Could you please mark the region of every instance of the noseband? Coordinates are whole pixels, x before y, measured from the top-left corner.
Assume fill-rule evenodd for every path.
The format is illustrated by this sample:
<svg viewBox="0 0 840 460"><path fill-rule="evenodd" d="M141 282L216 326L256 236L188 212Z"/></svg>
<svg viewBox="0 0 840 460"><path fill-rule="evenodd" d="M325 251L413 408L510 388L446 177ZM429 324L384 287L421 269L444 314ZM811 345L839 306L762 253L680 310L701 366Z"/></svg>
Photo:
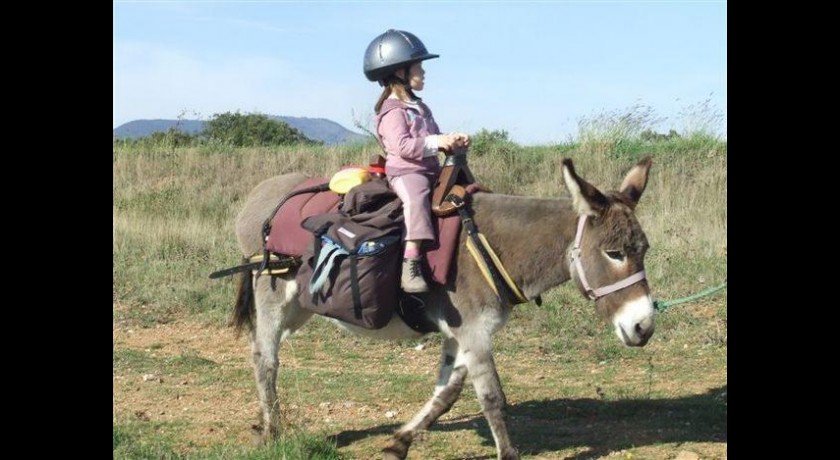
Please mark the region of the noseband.
<svg viewBox="0 0 840 460"><path fill-rule="evenodd" d="M580 256L581 248L581 242L586 220L588 216L582 214L579 219L573 248L571 252L571 258L579 277L581 283L587 297L594 301L601 297L629 286L645 279L646 275L644 270L635 273L615 283L602 287L594 289L590 287L585 276Z"/></svg>

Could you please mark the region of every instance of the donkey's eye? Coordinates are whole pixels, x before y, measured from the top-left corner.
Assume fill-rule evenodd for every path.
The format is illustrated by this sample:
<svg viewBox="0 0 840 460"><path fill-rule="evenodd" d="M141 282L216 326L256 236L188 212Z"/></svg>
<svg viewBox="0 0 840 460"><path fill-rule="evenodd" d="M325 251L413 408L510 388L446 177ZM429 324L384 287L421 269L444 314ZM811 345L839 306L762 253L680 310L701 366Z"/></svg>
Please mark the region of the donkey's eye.
<svg viewBox="0 0 840 460"><path fill-rule="evenodd" d="M605 252L610 258L618 261L622 261L624 259L624 255L622 251L613 250L609 250Z"/></svg>

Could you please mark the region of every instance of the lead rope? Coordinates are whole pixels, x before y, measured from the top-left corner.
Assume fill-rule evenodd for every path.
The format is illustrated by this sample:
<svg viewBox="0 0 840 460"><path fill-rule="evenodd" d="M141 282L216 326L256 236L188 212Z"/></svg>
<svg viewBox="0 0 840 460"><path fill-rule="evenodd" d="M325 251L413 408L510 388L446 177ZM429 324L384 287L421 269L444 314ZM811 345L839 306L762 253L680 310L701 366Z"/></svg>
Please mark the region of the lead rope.
<svg viewBox="0 0 840 460"><path fill-rule="evenodd" d="M727 287L727 282L725 282L718 286L706 289L690 296L669 301L664 301L658 300L654 301L654 307L658 312L662 312L672 306L693 301L712 294Z"/></svg>

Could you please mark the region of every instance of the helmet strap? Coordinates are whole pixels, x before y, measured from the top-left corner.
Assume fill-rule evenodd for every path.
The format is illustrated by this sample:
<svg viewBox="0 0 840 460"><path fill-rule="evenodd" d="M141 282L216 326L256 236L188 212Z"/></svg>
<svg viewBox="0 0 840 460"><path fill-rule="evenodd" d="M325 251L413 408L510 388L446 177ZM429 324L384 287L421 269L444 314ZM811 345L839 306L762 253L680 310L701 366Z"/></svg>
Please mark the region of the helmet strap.
<svg viewBox="0 0 840 460"><path fill-rule="evenodd" d="M410 68L415 63L411 63L403 68L404 72L405 78L401 78L394 73L394 78L401 83L409 96L414 100L419 100L420 98L416 96L411 87L409 78Z"/></svg>
<svg viewBox="0 0 840 460"><path fill-rule="evenodd" d="M402 78L397 75L396 72L393 73L387 77L379 81L380 86L384 87L389 85L394 82L396 82L402 85L409 97L413 100L422 100L414 93L408 80L409 70L410 72L411 63L409 65L403 68L406 78Z"/></svg>

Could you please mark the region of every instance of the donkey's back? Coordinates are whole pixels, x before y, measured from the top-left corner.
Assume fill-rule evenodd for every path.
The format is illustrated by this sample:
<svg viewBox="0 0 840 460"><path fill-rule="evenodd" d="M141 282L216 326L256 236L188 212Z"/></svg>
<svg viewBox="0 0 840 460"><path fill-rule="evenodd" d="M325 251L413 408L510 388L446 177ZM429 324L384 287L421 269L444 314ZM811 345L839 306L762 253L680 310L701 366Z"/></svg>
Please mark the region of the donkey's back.
<svg viewBox="0 0 840 460"><path fill-rule="evenodd" d="M296 186L306 180L307 176L300 173L290 173L269 178L257 185L246 198L244 206L237 216L235 222L235 232L243 257L249 257L262 250L263 245L261 231L263 224L283 197L291 191Z"/></svg>

